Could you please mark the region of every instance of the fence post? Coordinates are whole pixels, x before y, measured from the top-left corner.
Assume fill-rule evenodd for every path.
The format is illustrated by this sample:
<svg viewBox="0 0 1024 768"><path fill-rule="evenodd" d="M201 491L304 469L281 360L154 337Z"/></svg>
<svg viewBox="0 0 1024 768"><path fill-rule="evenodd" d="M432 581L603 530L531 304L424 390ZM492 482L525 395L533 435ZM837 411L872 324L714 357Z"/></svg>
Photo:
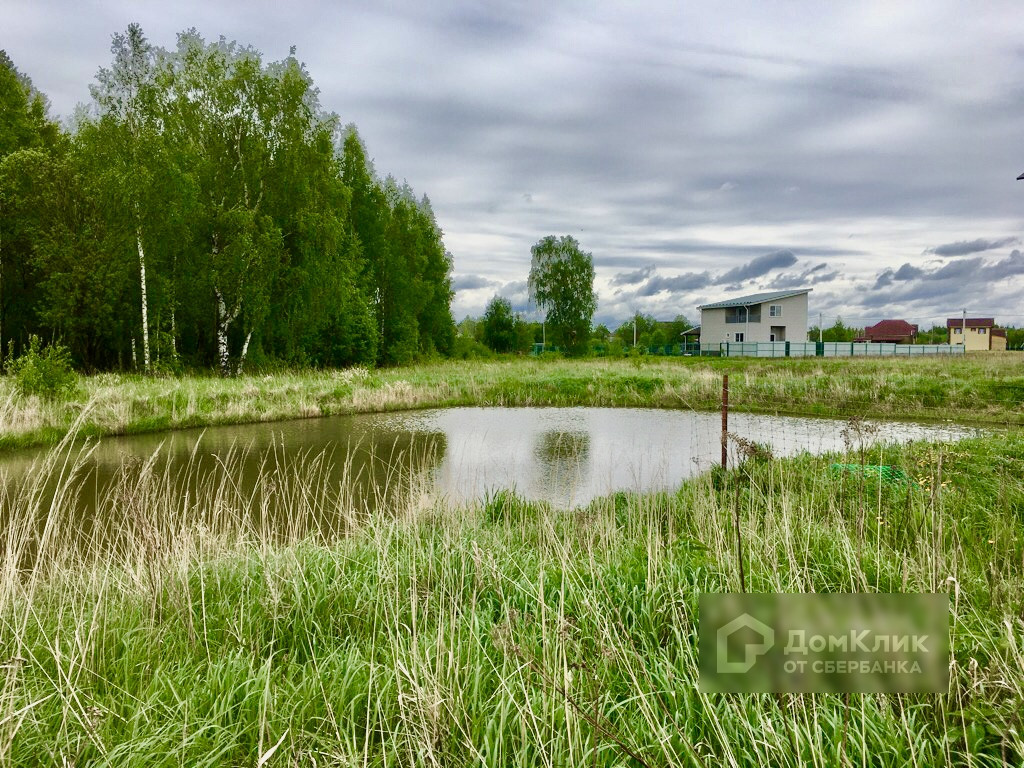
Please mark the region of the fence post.
<svg viewBox="0 0 1024 768"><path fill-rule="evenodd" d="M722 420L721 445L721 465L723 470L727 469L728 451L728 396L729 392L728 387L728 374L723 374L721 414Z"/></svg>

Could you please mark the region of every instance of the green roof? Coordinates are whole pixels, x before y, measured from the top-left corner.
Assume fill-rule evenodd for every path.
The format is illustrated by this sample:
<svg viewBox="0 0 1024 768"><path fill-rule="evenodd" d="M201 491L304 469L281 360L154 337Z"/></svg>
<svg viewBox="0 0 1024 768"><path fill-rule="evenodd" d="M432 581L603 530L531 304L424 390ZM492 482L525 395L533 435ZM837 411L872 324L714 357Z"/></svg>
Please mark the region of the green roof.
<svg viewBox="0 0 1024 768"><path fill-rule="evenodd" d="M701 305L697 307L699 310L749 306L766 302L778 300L809 293L812 289L804 289L784 291L766 292L739 297L719 302Z"/></svg>

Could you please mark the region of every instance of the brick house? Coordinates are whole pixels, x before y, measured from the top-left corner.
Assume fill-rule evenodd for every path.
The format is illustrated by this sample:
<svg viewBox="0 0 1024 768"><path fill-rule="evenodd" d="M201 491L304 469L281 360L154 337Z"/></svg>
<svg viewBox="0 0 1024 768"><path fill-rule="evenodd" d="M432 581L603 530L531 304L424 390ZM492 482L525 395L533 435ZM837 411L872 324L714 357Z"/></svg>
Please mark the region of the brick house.
<svg viewBox="0 0 1024 768"><path fill-rule="evenodd" d="M863 336L855 340L859 342L913 344L918 331L918 326L901 319L885 319L874 325L865 328Z"/></svg>

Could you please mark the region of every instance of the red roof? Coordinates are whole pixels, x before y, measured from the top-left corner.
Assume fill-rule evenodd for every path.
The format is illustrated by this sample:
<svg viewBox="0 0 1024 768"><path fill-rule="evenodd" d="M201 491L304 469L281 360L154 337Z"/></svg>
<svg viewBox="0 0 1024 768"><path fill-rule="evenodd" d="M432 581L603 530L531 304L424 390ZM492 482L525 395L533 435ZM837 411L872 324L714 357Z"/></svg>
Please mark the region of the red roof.
<svg viewBox="0 0 1024 768"><path fill-rule="evenodd" d="M899 338L916 335L918 327L900 319L888 319L881 321L875 325L865 328L864 335L867 339L890 338Z"/></svg>
<svg viewBox="0 0 1024 768"><path fill-rule="evenodd" d="M998 328L993 328L991 332L992 337L993 336L1001 337L1006 338L1006 330Z"/></svg>
<svg viewBox="0 0 1024 768"><path fill-rule="evenodd" d="M984 327L989 328L994 326L994 318L966 318L966 327ZM965 322L963 318L947 318L947 329L962 327Z"/></svg>

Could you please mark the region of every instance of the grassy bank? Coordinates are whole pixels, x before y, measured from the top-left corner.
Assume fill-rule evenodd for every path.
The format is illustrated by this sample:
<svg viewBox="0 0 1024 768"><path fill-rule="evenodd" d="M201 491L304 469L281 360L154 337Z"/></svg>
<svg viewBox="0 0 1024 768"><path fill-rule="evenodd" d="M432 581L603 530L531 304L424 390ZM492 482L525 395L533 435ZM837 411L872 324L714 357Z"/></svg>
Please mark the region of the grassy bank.
<svg viewBox="0 0 1024 768"><path fill-rule="evenodd" d="M0 763L7 765L670 765L723 766L1018 764L1024 759L1024 436L1013 432L943 447L913 445L848 458L897 464L916 480L911 486L833 475L827 457L753 461L728 475L700 476L673 493L638 496L621 494L566 513L501 493L476 506L448 508L420 489L383 515L361 513L309 463L266 478L244 498L233 484L233 466L190 483L146 465L129 465L103 494L96 523L85 535L70 512L80 489L62 448L51 451L20 485L3 487L4 553L0 592ZM947 592L951 595L954 659L950 692L940 696L707 696L696 691L696 606L700 592L739 591L733 515L739 514L748 589L763 592ZM292 505L295 520L332 519L335 526L269 530L262 513L275 499ZM57 503L49 504L46 485L57 486Z"/></svg>
<svg viewBox="0 0 1024 768"><path fill-rule="evenodd" d="M16 397L9 381L0 381L0 447L56 443L79 418L83 435L123 434L212 425L268 421L324 415L458 405L560 406L580 405L712 409L720 405L722 373L730 373L730 400L734 410L821 416L943 419L1010 424L1024 424L1024 357L1017 353L991 353L965 357L780 360L684 358L647 358L638 362L622 360L451 362L394 369L288 373L225 380L212 377L153 378L111 374L82 378L77 395L67 402L50 403Z"/></svg>

